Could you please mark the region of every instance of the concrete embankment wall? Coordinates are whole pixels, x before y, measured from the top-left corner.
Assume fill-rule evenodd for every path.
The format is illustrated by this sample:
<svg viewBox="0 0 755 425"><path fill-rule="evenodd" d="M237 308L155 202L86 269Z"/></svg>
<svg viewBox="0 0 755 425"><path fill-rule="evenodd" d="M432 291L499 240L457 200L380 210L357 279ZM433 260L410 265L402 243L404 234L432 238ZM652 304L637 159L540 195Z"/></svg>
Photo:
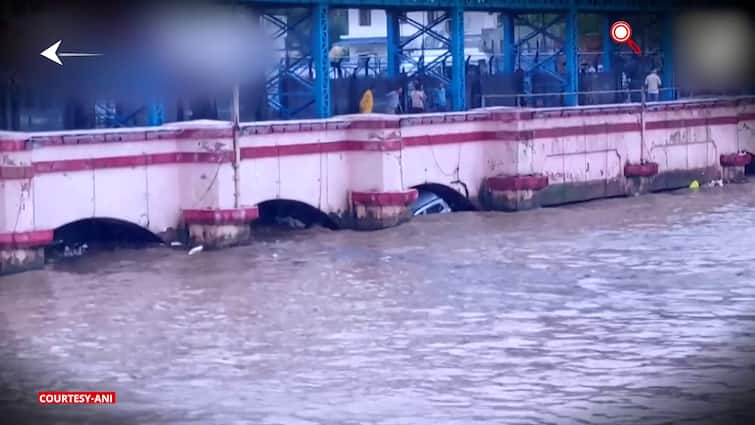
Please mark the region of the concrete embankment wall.
<svg viewBox="0 0 755 425"><path fill-rule="evenodd" d="M740 164L740 158L722 158L742 151L755 152L755 98L663 102L642 108L636 104L530 110L506 108L491 108L467 112L408 116L367 115L347 116L324 120L246 123L236 130L227 122L192 122L145 128L35 133L0 133L0 245L19 246L49 238L52 230L73 221L94 217L113 218L137 224L170 240L186 218L185 210L209 211L210 217L224 211L220 221L236 217L235 209L273 199L288 199L303 202L333 216L342 226L353 226L361 220L372 220L369 229L401 222L388 216L400 213L416 194L410 188L427 183L446 185L476 203L489 191L506 193L536 191L539 199L534 203L514 205L515 209L626 194L635 174L651 178L643 184L646 191L686 186L693 179L720 179L725 163ZM240 154L238 206L236 202L233 166L235 135ZM247 219L253 216L250 210L241 215Z"/></svg>

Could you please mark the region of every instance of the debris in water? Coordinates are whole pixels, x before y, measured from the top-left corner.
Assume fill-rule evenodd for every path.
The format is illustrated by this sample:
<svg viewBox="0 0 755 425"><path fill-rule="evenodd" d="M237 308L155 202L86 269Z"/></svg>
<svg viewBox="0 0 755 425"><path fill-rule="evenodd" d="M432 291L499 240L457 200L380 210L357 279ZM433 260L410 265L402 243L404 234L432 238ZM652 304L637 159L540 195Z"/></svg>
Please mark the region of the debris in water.
<svg viewBox="0 0 755 425"><path fill-rule="evenodd" d="M693 180L690 184L689 187L690 189L695 190L699 189L700 185L698 181L697 180Z"/></svg>
<svg viewBox="0 0 755 425"><path fill-rule="evenodd" d="M178 247L182 246L182 243L178 241L172 241L170 244L171 247Z"/></svg>
<svg viewBox="0 0 755 425"><path fill-rule="evenodd" d="M76 257L81 256L85 253L89 246L85 243L81 245L76 247L71 248L73 247L66 245L64 248L63 256L66 257Z"/></svg>
<svg viewBox="0 0 755 425"><path fill-rule="evenodd" d="M722 178L718 180L714 180L709 183L709 186L714 187L722 187L724 186Z"/></svg>
<svg viewBox="0 0 755 425"><path fill-rule="evenodd" d="M203 245L199 245L189 250L188 255L193 255L203 251Z"/></svg>
<svg viewBox="0 0 755 425"><path fill-rule="evenodd" d="M295 218L291 217L275 217L276 224L284 225L296 229L303 229L307 226L301 221Z"/></svg>

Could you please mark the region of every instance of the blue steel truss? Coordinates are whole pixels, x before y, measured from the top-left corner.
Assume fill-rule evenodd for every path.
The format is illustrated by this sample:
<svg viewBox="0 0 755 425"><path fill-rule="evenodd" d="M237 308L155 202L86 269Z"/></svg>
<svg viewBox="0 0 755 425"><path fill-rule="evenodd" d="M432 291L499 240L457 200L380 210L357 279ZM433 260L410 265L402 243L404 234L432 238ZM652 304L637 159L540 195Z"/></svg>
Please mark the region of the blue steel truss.
<svg viewBox="0 0 755 425"><path fill-rule="evenodd" d="M331 113L330 67L328 53L330 47L328 14L331 8L362 8L385 9L387 20L387 74L392 77L399 76L402 62L414 65L410 73L420 73L450 84L450 93L454 110L464 109L466 96L464 45L464 11L495 11L503 13L503 57L499 70L513 73L520 47L530 37L540 36L557 41L560 50L522 68L531 79L533 71L544 71L557 76L565 92L577 92L579 79L577 43L577 13L600 13L606 16L637 12L646 13L661 13L670 17L670 12L706 4L706 0L360 0L239 0L244 3L258 5L262 8L283 8L308 7L311 13L297 21L288 23L269 15L264 17L278 27L275 36L280 38L292 31L296 32L306 19L311 19L311 34L306 34L305 39L311 40L311 51L297 58L286 59L267 82L269 105L280 112L283 117L291 117L313 105L317 117L328 117ZM428 37L437 40L446 51L428 63L404 53L404 48L419 37ZM528 24L535 32L522 40L515 40L514 29L517 15L546 12L559 14L557 18L542 25ZM280 82L284 76L297 81L304 91L300 93L286 93L289 98L292 94L307 97L307 102L299 102L296 110L292 110L281 101ZM669 59L673 56L671 31L666 31L664 42L664 55L667 59L663 71L664 85L669 86L673 81L673 68ZM439 10L444 11L426 26L406 17L406 11ZM560 75L550 68L554 59L561 55L566 57L566 72ZM610 67L612 43L604 42L604 65L607 71ZM418 30L409 37L402 39L399 29L402 22ZM435 27L449 21L450 35L446 36ZM565 99L567 105L576 105L579 97L572 94ZM563 35L552 31L554 25L565 23ZM450 75L445 71L445 63L449 57L452 65ZM730 0L720 0L718 5L737 4Z"/></svg>
<svg viewBox="0 0 755 425"><path fill-rule="evenodd" d="M280 63L266 81L267 102L270 108L276 111L284 118L296 117L302 111L316 103L317 98L321 97L318 93L318 89L312 81L301 76L309 73L310 63L314 59L310 51L300 57L289 58L287 52L285 58L281 59ZM261 18L276 28L271 35L274 41L296 33L301 39L307 39L301 30L311 20L317 22L315 14L303 16L292 22L285 21L272 14L263 14ZM284 92L281 88L285 77L298 82L305 90L300 92L288 91ZM287 102L282 99L301 98L306 100L294 108L289 107ZM317 51L313 43L312 52ZM314 6L313 12L319 7ZM327 30L325 35L327 39ZM327 51L325 57L327 58Z"/></svg>
<svg viewBox="0 0 755 425"><path fill-rule="evenodd" d="M422 24L400 12L391 10L388 14L388 73L393 76L398 75L401 63L407 63L412 65L406 75L410 77L417 75L427 76L438 80L446 84L451 82L450 78L444 73L444 66L447 59L452 57L451 48L451 41L453 37L449 38L434 29L450 20L448 13L441 13L426 25ZM406 48L410 43L426 35L440 42L439 50L444 51L428 63L424 63L424 55L418 60L406 53ZM403 23L413 27L416 31L411 35L401 38L399 32L399 27Z"/></svg>
<svg viewBox="0 0 755 425"><path fill-rule="evenodd" d="M253 3L290 6L312 5L322 3L335 8L398 8L404 10L426 10L449 9L453 7L461 7L469 11L515 10L520 12L564 11L574 7L581 12L603 12L607 11L624 12L645 12L674 11L681 8L710 5L711 1L701 0L242 0L247 3ZM739 3L732 0L716 1L716 5L736 5Z"/></svg>

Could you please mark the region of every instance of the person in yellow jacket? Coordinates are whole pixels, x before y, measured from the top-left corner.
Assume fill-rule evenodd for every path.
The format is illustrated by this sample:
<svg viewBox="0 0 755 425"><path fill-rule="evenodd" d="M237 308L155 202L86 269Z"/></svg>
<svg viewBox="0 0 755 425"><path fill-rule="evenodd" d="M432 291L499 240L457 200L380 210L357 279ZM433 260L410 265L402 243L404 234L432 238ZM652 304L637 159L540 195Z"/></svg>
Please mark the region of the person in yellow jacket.
<svg viewBox="0 0 755 425"><path fill-rule="evenodd" d="M373 93L372 87L370 85L364 92L361 98L359 105L359 109L360 113L372 113L374 104Z"/></svg>

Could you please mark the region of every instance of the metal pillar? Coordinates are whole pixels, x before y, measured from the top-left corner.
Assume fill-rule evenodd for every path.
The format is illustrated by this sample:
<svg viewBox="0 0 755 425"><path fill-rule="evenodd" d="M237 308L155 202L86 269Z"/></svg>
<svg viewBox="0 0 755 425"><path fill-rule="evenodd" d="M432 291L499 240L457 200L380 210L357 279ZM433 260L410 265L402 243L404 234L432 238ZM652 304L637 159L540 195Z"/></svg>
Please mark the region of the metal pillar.
<svg viewBox="0 0 755 425"><path fill-rule="evenodd" d="M502 51L503 56L499 70L505 73L510 73L514 72L516 55L516 46L514 26L515 19L513 13L502 13L503 30Z"/></svg>
<svg viewBox="0 0 755 425"><path fill-rule="evenodd" d="M164 124L164 106L162 101L158 99L155 99L150 102L148 109L148 126L158 126Z"/></svg>
<svg viewBox="0 0 755 425"><path fill-rule="evenodd" d="M329 65L329 6L323 2L312 5L312 33L313 39L312 54L315 70L315 75L313 87L313 93L315 100L315 113L318 118L327 118L331 116L330 88Z"/></svg>
<svg viewBox="0 0 755 425"><path fill-rule="evenodd" d="M612 70L614 49L614 42L610 35L610 27L613 22L613 18L608 15L604 15L601 17L602 45L602 64L605 72L609 72Z"/></svg>
<svg viewBox="0 0 755 425"><path fill-rule="evenodd" d="M662 83L663 87L673 90L663 90L661 100L676 100L676 95L674 73L674 50L673 46L675 29L673 15L669 13L664 16L664 27L662 44L663 56Z"/></svg>
<svg viewBox="0 0 755 425"><path fill-rule="evenodd" d="M579 78L577 42L578 35L577 20L577 12L575 7L571 7L565 16L566 22L566 29L564 51L566 58L566 69L567 75L565 91L569 93L574 93L578 91L578 85ZM574 106L578 105L578 94L568 94L565 98L565 106Z"/></svg>
<svg viewBox="0 0 755 425"><path fill-rule="evenodd" d="M399 21L400 11L393 9L386 10L387 40L387 71L388 77L393 78L398 77L400 73L401 55L400 25Z"/></svg>
<svg viewBox="0 0 755 425"><path fill-rule="evenodd" d="M449 49L452 59L451 94L452 106L455 111L461 111L466 109L466 76L464 48L464 9L460 5L449 9L450 25L450 36Z"/></svg>

